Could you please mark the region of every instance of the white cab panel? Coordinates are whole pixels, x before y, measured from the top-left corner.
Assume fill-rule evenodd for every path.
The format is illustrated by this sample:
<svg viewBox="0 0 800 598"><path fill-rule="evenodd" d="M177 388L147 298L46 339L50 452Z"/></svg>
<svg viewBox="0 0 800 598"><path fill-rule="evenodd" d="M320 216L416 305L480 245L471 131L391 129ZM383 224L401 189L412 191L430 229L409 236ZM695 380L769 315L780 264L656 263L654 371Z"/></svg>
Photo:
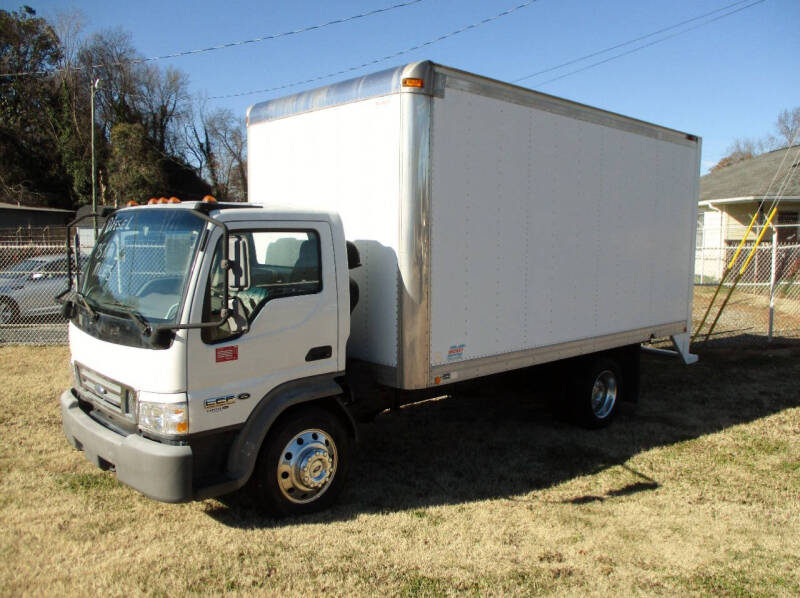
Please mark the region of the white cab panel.
<svg viewBox="0 0 800 598"><path fill-rule="evenodd" d="M101 340L89 335L70 323L69 328L69 341L72 360L82 364L110 379L132 389L156 393L178 393L186 390L186 373L185 364L186 350L185 331L179 331L170 348L163 350L131 347Z"/></svg>

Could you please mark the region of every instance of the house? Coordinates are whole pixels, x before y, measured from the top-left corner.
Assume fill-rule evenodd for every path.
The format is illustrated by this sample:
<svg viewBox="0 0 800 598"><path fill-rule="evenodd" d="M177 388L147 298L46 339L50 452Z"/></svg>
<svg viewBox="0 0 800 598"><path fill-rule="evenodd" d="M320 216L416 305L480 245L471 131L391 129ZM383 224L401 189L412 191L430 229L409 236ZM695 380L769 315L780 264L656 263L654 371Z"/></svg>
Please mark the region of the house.
<svg viewBox="0 0 800 598"><path fill-rule="evenodd" d="M764 250L772 246L773 229L777 231L778 248L784 249L800 243L800 174L796 170L800 161L800 145L773 151L733 164L701 177L700 184L695 271L698 282L719 279L722 275L726 262L730 259L743 238L754 214L760 212L748 240L751 247L767 219L769 209L779 195L780 203L777 214L763 238Z"/></svg>

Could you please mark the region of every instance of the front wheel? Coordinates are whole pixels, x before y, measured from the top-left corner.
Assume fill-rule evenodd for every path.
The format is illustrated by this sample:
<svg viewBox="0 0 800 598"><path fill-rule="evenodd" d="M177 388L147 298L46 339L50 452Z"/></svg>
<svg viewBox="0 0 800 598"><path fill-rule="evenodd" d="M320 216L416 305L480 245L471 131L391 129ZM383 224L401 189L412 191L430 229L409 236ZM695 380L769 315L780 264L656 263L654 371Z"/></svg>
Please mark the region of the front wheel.
<svg viewBox="0 0 800 598"><path fill-rule="evenodd" d="M349 437L340 419L326 410L316 407L312 407L294 413L280 419L266 437L251 482L254 497L262 509L276 516L301 515L324 509L334 502L342 488L349 461Z"/></svg>
<svg viewBox="0 0 800 598"><path fill-rule="evenodd" d="M602 357L592 360L580 375L575 378L572 391L572 413L577 422L589 428L600 428L609 425L618 411L619 404L622 397L623 383L620 366L616 361L609 358Z"/></svg>

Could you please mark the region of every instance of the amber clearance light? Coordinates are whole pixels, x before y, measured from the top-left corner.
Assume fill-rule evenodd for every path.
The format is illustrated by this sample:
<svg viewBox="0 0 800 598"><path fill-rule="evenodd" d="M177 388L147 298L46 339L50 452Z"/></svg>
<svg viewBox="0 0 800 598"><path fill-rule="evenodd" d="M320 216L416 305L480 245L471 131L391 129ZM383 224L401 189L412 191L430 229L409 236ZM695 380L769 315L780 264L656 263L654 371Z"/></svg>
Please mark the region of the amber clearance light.
<svg viewBox="0 0 800 598"><path fill-rule="evenodd" d="M424 88L424 80L420 78L404 78L402 81L402 87L420 88Z"/></svg>

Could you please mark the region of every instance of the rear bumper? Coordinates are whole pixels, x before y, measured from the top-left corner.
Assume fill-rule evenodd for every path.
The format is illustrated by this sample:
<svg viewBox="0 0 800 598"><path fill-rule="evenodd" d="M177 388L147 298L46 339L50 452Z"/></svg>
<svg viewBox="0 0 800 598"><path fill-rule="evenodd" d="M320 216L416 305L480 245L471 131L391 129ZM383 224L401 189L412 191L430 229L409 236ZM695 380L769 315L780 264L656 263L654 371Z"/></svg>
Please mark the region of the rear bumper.
<svg viewBox="0 0 800 598"><path fill-rule="evenodd" d="M191 447L163 444L133 434L125 436L112 431L90 417L80 409L78 401L71 390L66 390L60 397L64 433L71 444L76 448L83 451L87 459L96 466L105 469L112 465L119 481L154 499L165 502L181 502L193 499L192 477L193 459Z"/></svg>

